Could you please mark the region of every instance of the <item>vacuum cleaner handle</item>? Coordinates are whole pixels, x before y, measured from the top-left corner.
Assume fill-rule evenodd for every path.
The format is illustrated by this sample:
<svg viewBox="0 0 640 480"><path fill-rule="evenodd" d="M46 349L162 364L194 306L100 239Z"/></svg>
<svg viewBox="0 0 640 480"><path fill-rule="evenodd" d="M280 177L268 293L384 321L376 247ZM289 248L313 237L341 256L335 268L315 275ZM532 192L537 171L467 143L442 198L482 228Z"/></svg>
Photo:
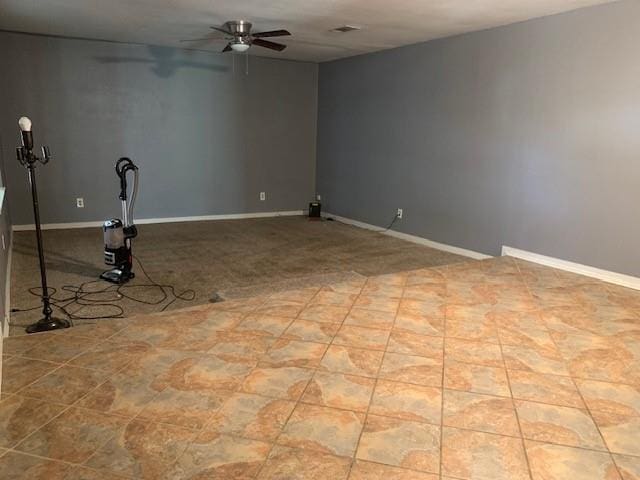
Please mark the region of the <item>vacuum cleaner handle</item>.
<svg viewBox="0 0 640 480"><path fill-rule="evenodd" d="M116 162L115 167L115 169L118 176L121 177L122 175L122 170L124 166L129 165L133 165L133 163L131 159L127 157L122 157ZM127 165L122 165L125 164Z"/></svg>
<svg viewBox="0 0 640 480"><path fill-rule="evenodd" d="M116 162L115 169L117 174L120 179L120 183L121 191L119 197L122 200L127 200L127 185L126 176L127 172L131 170L135 173L137 177L137 172L138 168L135 165L132 160L126 157L122 157ZM137 185L137 178L135 182ZM138 186L135 184L134 188Z"/></svg>

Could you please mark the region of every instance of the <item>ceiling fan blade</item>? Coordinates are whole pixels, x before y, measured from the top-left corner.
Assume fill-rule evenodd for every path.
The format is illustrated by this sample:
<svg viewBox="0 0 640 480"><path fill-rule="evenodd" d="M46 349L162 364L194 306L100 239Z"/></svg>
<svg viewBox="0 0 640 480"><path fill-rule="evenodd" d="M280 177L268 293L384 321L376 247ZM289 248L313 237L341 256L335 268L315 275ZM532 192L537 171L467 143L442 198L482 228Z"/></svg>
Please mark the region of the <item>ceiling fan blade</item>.
<svg viewBox="0 0 640 480"><path fill-rule="evenodd" d="M260 39L261 38L255 38L252 40L252 44L273 50L280 51L284 50L287 46L283 44L278 43Z"/></svg>
<svg viewBox="0 0 640 480"><path fill-rule="evenodd" d="M278 30L275 30L271 31L261 32L253 34L251 35L255 38L275 37L280 36L288 36L292 34L289 31L282 29Z"/></svg>
<svg viewBox="0 0 640 480"><path fill-rule="evenodd" d="M223 28L214 26L210 26L210 28L219 32L223 33L228 36L233 36L233 33Z"/></svg>
<svg viewBox="0 0 640 480"><path fill-rule="evenodd" d="M222 51L222 53L227 52L232 50L230 43L229 45L228 43Z"/></svg>

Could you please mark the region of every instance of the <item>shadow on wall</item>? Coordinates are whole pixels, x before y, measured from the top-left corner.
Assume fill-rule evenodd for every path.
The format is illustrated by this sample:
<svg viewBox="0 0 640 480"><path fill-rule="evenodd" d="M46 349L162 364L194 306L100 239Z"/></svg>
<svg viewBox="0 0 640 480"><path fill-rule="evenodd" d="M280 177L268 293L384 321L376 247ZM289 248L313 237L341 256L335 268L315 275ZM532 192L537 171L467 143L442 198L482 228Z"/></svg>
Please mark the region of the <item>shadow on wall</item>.
<svg viewBox="0 0 640 480"><path fill-rule="evenodd" d="M191 68L222 72L227 72L229 67L221 65L214 65L203 62L185 60L177 57L178 50L174 48L154 46L148 46L147 49L152 58L134 57L102 56L94 57L98 62L105 64L130 63L143 63L150 64L151 70L154 74L161 78L168 78L172 76L181 68Z"/></svg>
<svg viewBox="0 0 640 480"><path fill-rule="evenodd" d="M249 93L257 76L250 77L243 72L236 72L235 59L231 54L222 55L216 52L149 45L137 49L138 54L128 54L115 48L112 55L92 55L92 59L108 69L118 65L131 66L125 75L134 75L138 68L145 69L156 77L168 81L171 85L174 78L183 76L199 84L197 78L205 78L212 74L219 79L206 85L214 92L200 93L217 100L215 108L203 109L192 104L189 108L190 119L180 119L179 126L167 121L178 138L187 139L186 143L191 145L199 143L202 153L215 152L216 146L212 140L225 144L224 148L225 154L220 156L221 169L226 172L224 176L226 187L218 184L218 188L226 191L226 196L232 197L233 212L255 211L256 207L247 199L257 194L257 188L246 186L255 184L256 156L247 151L252 135L237 133L244 131L248 117L255 120L258 116L254 110L253 94ZM179 101L187 106L191 102L202 103L202 96L191 90ZM186 176L176 175L173 181L192 184L194 180ZM225 138L225 142L220 142L220 137L210 137L211 129L221 132L220 136ZM209 199L201 195L198 201L205 204ZM122 143L127 144L127 134L123 133ZM206 178L207 174L200 170L199 178ZM157 157L153 168L158 168L159 164ZM148 139L157 133L150 130ZM162 143L161 139L155 137L155 142ZM117 135L119 131L112 131L112 135ZM184 125L190 125L185 132ZM212 159L214 153L208 153ZM182 117L172 116L177 119Z"/></svg>

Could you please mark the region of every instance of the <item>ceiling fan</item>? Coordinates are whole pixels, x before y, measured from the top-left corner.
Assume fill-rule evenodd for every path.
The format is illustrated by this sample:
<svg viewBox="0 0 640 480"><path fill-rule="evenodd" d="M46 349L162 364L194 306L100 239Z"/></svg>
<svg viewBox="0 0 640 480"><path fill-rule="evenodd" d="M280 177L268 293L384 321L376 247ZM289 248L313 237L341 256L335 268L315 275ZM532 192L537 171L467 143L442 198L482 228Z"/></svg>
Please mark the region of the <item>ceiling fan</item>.
<svg viewBox="0 0 640 480"><path fill-rule="evenodd" d="M228 21L224 23L222 27L211 26L210 28L224 34L225 38L228 42L222 52L234 51L235 52L245 52L253 45L262 47L277 51L281 51L285 49L287 45L263 39L269 37L288 36L292 34L288 31L283 29L255 33L251 33L252 23L245 21L239 20L237 21ZM213 40L212 36L197 39L181 40L183 42Z"/></svg>

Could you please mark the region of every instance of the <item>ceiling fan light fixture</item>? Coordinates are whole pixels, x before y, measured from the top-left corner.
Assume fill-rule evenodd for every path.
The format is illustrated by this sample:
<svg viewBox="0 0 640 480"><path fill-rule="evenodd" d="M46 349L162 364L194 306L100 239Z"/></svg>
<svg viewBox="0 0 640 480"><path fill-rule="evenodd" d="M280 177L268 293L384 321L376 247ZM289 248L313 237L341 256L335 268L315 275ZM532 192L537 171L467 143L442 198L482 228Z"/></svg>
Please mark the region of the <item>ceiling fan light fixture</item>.
<svg viewBox="0 0 640 480"><path fill-rule="evenodd" d="M240 53L245 52L250 48L250 44L242 42L236 42L230 44L232 51Z"/></svg>

